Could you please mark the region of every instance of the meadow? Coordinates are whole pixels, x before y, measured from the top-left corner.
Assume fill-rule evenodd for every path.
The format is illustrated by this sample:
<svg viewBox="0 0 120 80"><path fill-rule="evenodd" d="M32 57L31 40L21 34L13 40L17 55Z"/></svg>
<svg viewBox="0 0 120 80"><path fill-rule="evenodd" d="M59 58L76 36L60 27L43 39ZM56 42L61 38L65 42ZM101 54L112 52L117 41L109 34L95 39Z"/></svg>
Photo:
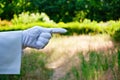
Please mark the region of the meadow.
<svg viewBox="0 0 120 80"><path fill-rule="evenodd" d="M0 75L0 80L118 80L120 79L119 74L120 76L119 70L120 62L120 54L119 47L118 43L115 43L109 35L104 35L98 34L100 35L81 35L67 36L53 35L53 37L45 48L41 50L37 50L29 48L26 48L24 51L22 59L21 72L21 74L19 75Z"/></svg>

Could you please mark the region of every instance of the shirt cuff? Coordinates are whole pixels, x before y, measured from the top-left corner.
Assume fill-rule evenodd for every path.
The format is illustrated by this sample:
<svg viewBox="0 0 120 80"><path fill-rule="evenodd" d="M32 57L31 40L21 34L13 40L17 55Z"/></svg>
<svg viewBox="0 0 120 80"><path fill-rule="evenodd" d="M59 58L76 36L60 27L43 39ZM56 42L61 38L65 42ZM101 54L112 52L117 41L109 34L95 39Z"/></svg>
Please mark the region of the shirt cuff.
<svg viewBox="0 0 120 80"><path fill-rule="evenodd" d="M22 31L10 31L8 32L0 32L0 74L20 74L21 62L22 48Z"/></svg>

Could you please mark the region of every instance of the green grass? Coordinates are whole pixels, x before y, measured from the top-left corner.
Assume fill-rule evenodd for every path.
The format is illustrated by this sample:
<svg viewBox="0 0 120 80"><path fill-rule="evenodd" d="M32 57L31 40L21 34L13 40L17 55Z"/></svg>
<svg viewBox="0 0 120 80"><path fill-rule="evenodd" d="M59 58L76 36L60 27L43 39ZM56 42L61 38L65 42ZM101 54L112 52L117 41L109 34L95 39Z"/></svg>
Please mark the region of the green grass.
<svg viewBox="0 0 120 80"><path fill-rule="evenodd" d="M0 21L0 32L3 31L11 31L22 30L27 29L29 28L38 25L36 26L41 26L50 28L53 27L51 28L55 27L60 28L64 28L68 30L68 32L63 35L70 35L79 34L77 35L82 34L89 34L93 35L98 34L108 34L112 36L116 31L117 30L120 28L119 25L120 27L120 20L115 21L113 20L112 20L105 22L100 21L102 22L92 21L91 21L88 19L83 20L83 22L71 22L67 23L61 22L57 23L53 22L43 22L39 21L41 22L35 21L34 23L33 20L30 20L31 21L33 22L30 22L29 21L29 19L27 19L29 23L25 23L21 23L18 21L20 23L14 24L11 22L3 20L4 21ZM25 22L24 20L23 22Z"/></svg>
<svg viewBox="0 0 120 80"><path fill-rule="evenodd" d="M117 57L120 53L119 51L116 53L108 54L106 55L102 53L92 52L89 53L89 60L86 60L84 56L81 54L79 54L79 59L80 57L81 63L76 67L72 67L72 68L68 73L68 74L59 80L119 80L118 68L116 67L118 67L117 64L118 64L117 61L119 61ZM107 77L109 77L110 75L111 79Z"/></svg>
<svg viewBox="0 0 120 80"><path fill-rule="evenodd" d="M48 80L51 76L53 72L52 70L49 70L44 67L44 66L46 59L46 55L40 52L33 51L30 53L24 53L22 60L21 74L19 75L0 75L0 80Z"/></svg>
<svg viewBox="0 0 120 80"><path fill-rule="evenodd" d="M103 79L101 80L105 80L106 77L109 77L107 76L103 76L107 74L109 75L110 73L110 75L112 78L112 80L118 80L118 76L119 74L117 73L117 69L118 65L116 64L120 63L116 61L119 61L118 56L120 53L120 51L118 51L118 52L110 54L106 54L108 55L102 53L92 52L89 53L89 59L87 60L84 58L86 57L81 54L83 53L78 54L79 58L81 62L80 63L77 67L72 67L72 69L62 78L58 80L100 80L101 77ZM22 64L21 73L20 75L0 75L0 80L22 80L20 79L25 80L48 80L52 77L53 71L51 70L49 70L44 67L46 60L46 55L42 53L34 51L33 52L26 54L23 56ZM109 73L108 73L108 69L111 72Z"/></svg>

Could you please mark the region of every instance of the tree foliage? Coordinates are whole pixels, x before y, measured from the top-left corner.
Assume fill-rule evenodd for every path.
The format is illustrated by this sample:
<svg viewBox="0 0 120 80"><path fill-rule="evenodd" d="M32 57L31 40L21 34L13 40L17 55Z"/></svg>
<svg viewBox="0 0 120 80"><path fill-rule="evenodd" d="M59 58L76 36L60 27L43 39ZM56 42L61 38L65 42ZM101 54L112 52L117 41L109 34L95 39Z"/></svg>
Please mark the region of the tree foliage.
<svg viewBox="0 0 120 80"><path fill-rule="evenodd" d="M28 11L32 13L35 12L44 12L52 19L56 22L62 21L67 22L74 21L78 21L87 18L92 20L101 21L101 20L106 21L111 19L116 20L118 20L120 17L119 12L120 14L120 0L0 0L0 18L5 19L9 19L9 20L14 17L12 16L15 14L19 14L23 12L27 12Z"/></svg>

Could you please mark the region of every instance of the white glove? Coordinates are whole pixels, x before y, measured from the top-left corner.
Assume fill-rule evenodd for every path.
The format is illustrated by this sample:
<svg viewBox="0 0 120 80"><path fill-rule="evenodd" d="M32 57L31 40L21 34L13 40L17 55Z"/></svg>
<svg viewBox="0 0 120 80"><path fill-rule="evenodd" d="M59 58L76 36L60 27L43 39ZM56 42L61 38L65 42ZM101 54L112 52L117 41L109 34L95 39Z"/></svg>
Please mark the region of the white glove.
<svg viewBox="0 0 120 80"><path fill-rule="evenodd" d="M22 32L22 37L23 35L22 40L22 44L23 48L28 47L37 49L41 49L45 47L49 41L51 37L52 33L63 33L67 32L67 30L62 28L44 28L39 26L35 26L35 27L25 30Z"/></svg>

